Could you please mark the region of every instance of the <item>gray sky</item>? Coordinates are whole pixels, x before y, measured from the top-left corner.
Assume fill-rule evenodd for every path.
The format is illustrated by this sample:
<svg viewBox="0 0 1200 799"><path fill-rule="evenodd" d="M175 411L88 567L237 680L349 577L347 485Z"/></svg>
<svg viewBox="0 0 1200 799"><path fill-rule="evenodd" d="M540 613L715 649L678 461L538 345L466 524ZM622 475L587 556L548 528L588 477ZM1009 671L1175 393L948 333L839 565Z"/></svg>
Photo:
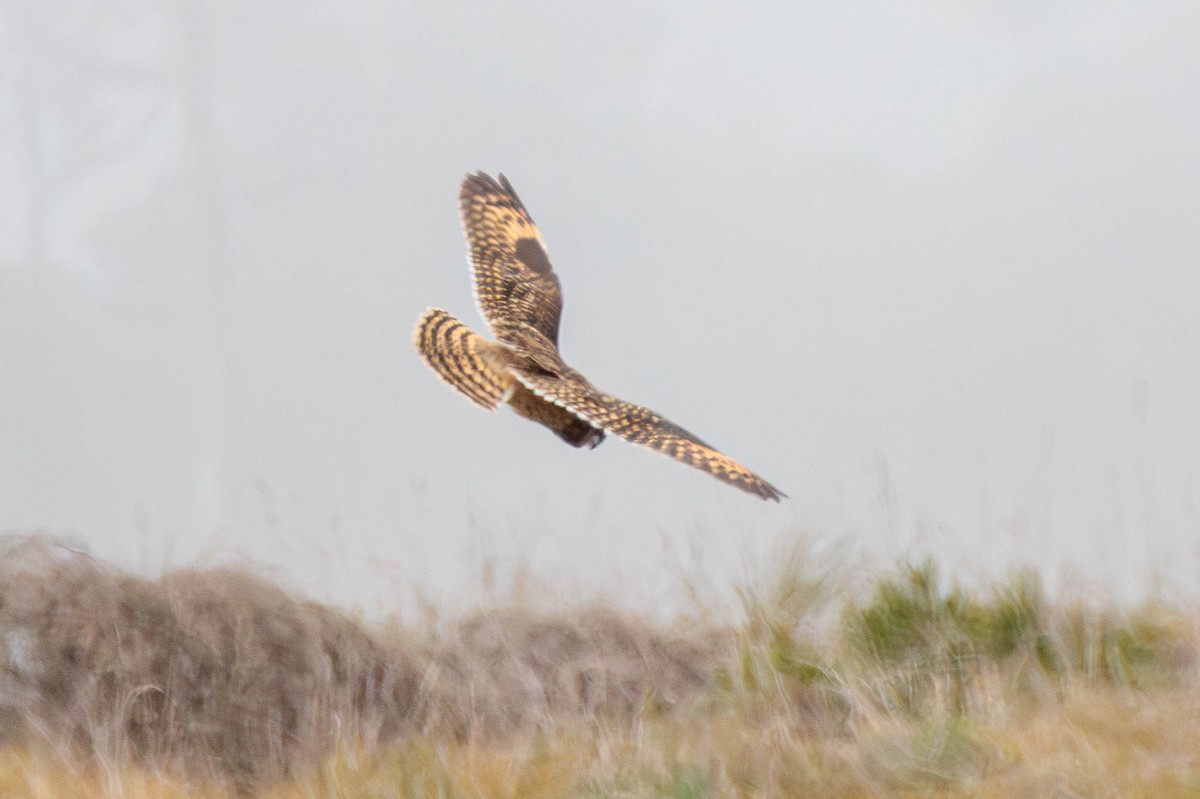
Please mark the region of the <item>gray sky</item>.
<svg viewBox="0 0 1200 799"><path fill-rule="evenodd" d="M502 7L449 3L89 3L16 0L0 11L0 260L0 530L47 530L85 542L94 553L141 571L249 557L317 597L373 609L403 606L417 593L448 605L476 595L489 572L502 592L515 582L670 604L688 578L720 587L767 562L778 543L803 532L819 548L889 560L933 551L964 576L1027 562L1125 597L1156 589L1200 595L1200 8L1193 3L893 4L550 3ZM507 411L486 415L446 389L413 355L410 328L426 305L442 306L479 329L455 201L460 178L470 170L505 171L539 224L564 288L563 356L605 390L656 409L755 469L792 497L775 507L614 438L593 452L576 451Z"/></svg>

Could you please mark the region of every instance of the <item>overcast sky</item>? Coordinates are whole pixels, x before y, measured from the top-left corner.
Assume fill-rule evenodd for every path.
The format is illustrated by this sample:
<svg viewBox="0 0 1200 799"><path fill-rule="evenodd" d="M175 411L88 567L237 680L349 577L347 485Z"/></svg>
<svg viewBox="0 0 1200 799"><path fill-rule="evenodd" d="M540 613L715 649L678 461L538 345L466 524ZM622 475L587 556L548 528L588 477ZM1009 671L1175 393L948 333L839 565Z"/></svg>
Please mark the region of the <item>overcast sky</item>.
<svg viewBox="0 0 1200 799"><path fill-rule="evenodd" d="M314 596L377 611L424 597L446 605L515 583L670 605L688 579L724 585L767 564L775 548L802 534L819 550L889 561L934 552L958 574L993 574L1023 563L1124 598L1158 590L1200 595L1200 6L1193 3L543 3L523 7L450 2L96 3L17 0L0 9L0 470L0 530L47 530L139 572L249 558ZM475 168L507 174L539 225L564 288L563 357L607 392L650 406L758 471L792 498L773 506L613 437L596 451L577 451L506 410L487 415L447 389L414 357L410 330L425 306L439 305L479 329L456 204L458 182Z"/></svg>

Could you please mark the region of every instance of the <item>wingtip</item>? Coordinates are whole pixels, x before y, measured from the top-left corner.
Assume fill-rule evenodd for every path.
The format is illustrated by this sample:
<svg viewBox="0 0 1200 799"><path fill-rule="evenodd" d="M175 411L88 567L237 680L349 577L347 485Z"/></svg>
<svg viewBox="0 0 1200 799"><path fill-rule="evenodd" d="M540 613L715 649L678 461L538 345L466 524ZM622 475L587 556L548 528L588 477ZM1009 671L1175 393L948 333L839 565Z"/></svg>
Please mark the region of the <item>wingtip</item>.
<svg viewBox="0 0 1200 799"><path fill-rule="evenodd" d="M440 318L454 319L446 310L431 306L425 309L419 316L412 332L412 343L421 360L436 371L436 367L430 362L428 353L425 348L427 331L431 325L436 325Z"/></svg>
<svg viewBox="0 0 1200 799"><path fill-rule="evenodd" d="M753 475L753 481L735 483L736 486L766 501L779 502L789 496L771 484L756 475Z"/></svg>
<svg viewBox="0 0 1200 799"><path fill-rule="evenodd" d="M420 316L413 334L413 344L421 361L436 374L439 379L465 396L472 402L485 410L494 410L504 393L503 378L495 375L476 351L481 339L445 310L430 306Z"/></svg>
<svg viewBox="0 0 1200 799"><path fill-rule="evenodd" d="M502 191L502 187L487 173L481 170L465 175L460 187L460 198L465 199L479 194Z"/></svg>
<svg viewBox="0 0 1200 799"><path fill-rule="evenodd" d="M524 208L510 181L502 172L498 172L496 178L481 170L477 170L472 173L468 173L461 184L460 197L464 201L482 194L494 193L507 196L520 207Z"/></svg>
<svg viewBox="0 0 1200 799"><path fill-rule="evenodd" d="M421 335L430 318L440 314L448 315L447 311L433 306L429 306L419 315L413 331L413 342L419 353L421 349Z"/></svg>

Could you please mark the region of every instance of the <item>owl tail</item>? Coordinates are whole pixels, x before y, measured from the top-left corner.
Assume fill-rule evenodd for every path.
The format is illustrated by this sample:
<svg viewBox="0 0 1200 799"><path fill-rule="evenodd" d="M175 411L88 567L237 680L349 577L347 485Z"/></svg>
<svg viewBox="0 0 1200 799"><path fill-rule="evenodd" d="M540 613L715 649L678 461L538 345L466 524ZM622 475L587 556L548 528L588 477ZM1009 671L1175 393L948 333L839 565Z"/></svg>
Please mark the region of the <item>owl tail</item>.
<svg viewBox="0 0 1200 799"><path fill-rule="evenodd" d="M504 399L515 381L512 377L489 366L483 354L492 345L443 310L429 307L420 317L414 335L414 344L422 360L445 382L485 409L492 410Z"/></svg>

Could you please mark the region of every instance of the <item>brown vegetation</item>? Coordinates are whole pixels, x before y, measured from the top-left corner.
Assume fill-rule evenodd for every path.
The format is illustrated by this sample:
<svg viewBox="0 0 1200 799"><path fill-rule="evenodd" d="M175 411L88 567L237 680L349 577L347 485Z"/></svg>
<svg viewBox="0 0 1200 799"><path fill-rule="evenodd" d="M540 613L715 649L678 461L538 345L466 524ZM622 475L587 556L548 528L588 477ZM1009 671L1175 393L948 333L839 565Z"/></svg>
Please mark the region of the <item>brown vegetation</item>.
<svg viewBox="0 0 1200 799"><path fill-rule="evenodd" d="M120 573L76 551L37 538L8 540L0 562L0 743L27 746L36 742L114 763L125 759L202 778L231 779L244 786L310 769L344 742L373 747L412 733L473 739L507 734L519 729L546 728L580 715L631 716L645 707L668 707L696 694L708 682L707 653L701 647L657 633L648 624L596 607L550 616L515 608L479 614L452 626L436 641L412 635L377 636L345 613L293 597L263 579L239 570L181 571L150 581Z"/></svg>
<svg viewBox="0 0 1200 799"><path fill-rule="evenodd" d="M221 795L226 788L278 796L645 796L1130 795L1131 785L1154 785L1157 796L1192 795L1200 786L1196 617L1158 603L1131 610L1048 602L1035 578L1023 574L987 593L944 584L931 563L903 568L853 603L802 558L783 559L780 573L762 587L743 589L745 620L737 626L671 629L599 606L548 614L510 606L423 631L370 629L343 612L298 599L260 578L239 570L180 571L156 580L137 579L45 539L11 539L0 554L0 795Z"/></svg>

